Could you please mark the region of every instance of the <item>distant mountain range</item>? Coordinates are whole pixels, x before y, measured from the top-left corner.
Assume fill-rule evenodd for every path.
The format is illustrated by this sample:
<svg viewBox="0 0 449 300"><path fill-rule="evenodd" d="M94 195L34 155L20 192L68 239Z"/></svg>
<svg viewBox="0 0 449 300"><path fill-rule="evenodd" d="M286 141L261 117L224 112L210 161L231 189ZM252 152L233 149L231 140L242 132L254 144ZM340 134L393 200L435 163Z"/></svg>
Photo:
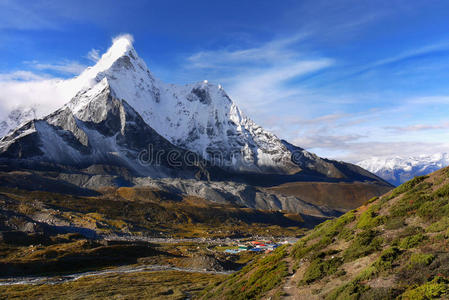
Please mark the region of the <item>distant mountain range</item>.
<svg viewBox="0 0 449 300"><path fill-rule="evenodd" d="M445 153L439 153L431 155L423 155L411 157L402 157L398 156L390 158L380 158L374 157L357 163L358 165L384 179L394 185L399 185L417 176L428 174L449 165L449 154Z"/></svg>

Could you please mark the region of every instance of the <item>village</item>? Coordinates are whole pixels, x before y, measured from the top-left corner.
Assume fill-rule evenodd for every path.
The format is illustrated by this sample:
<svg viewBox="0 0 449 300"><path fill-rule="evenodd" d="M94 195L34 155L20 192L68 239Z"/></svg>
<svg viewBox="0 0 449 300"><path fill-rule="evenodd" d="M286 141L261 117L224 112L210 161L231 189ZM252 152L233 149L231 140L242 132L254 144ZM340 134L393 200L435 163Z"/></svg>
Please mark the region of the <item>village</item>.
<svg viewBox="0 0 449 300"><path fill-rule="evenodd" d="M242 242L238 243L238 244L227 247L224 251L224 253L231 254L237 254L241 252L251 251L252 252L269 253L276 249L278 247L284 244L289 244L290 242L288 241L278 242L259 240L258 241L254 241Z"/></svg>

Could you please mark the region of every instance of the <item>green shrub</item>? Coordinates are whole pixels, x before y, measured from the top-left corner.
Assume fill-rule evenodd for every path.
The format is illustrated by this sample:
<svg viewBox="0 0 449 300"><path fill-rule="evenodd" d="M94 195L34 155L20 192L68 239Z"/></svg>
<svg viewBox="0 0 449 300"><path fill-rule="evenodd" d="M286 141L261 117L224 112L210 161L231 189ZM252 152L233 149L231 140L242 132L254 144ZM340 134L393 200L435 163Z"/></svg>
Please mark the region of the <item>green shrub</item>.
<svg viewBox="0 0 449 300"><path fill-rule="evenodd" d="M445 184L434 192L433 195L437 197L448 197L449 195L449 184Z"/></svg>
<svg viewBox="0 0 449 300"><path fill-rule="evenodd" d="M439 232L445 230L447 230L449 227L449 217L445 216L438 221L431 224L426 230L428 232Z"/></svg>
<svg viewBox="0 0 449 300"><path fill-rule="evenodd" d="M375 261L373 265L378 273L391 269L394 261L396 260L401 253L401 251L396 247L390 247L382 252L380 257Z"/></svg>
<svg viewBox="0 0 449 300"><path fill-rule="evenodd" d="M436 276L433 280L415 288L404 292L401 296L402 299L413 300L424 300L438 298L447 294L449 290L448 281L441 277Z"/></svg>
<svg viewBox="0 0 449 300"><path fill-rule="evenodd" d="M377 232L372 230L367 230L358 234L355 238L351 245L349 245L343 255L346 261L351 261L360 257L368 255L376 251L380 250L382 243L382 238L377 236Z"/></svg>
<svg viewBox="0 0 449 300"><path fill-rule="evenodd" d="M332 239L343 231L346 225L353 221L355 217L354 211L350 211L345 214L334 220L329 220L318 225L310 234L303 238L298 241L293 248L292 253L295 259L299 260L309 254L318 253L322 249L326 247L332 243ZM309 241L316 238L320 238L319 241L311 245L306 245Z"/></svg>
<svg viewBox="0 0 449 300"><path fill-rule="evenodd" d="M385 223L386 217L384 216L379 216L377 212L380 208L380 206L378 205L372 205L363 213L361 215L359 219L357 224L357 228L362 229L370 229L378 226Z"/></svg>
<svg viewBox="0 0 449 300"><path fill-rule="evenodd" d="M354 229L347 227L343 227L345 228L342 228L338 236L338 238L340 238L348 242L354 238Z"/></svg>
<svg viewBox="0 0 449 300"><path fill-rule="evenodd" d="M393 198L399 195L411 190L416 186L425 180L429 176L418 176L410 180L399 186L392 191L391 198Z"/></svg>
<svg viewBox="0 0 449 300"><path fill-rule="evenodd" d="M399 247L403 249L410 249L415 247L423 241L426 237L426 236L421 233L418 233L418 234L406 237L400 240Z"/></svg>
<svg viewBox="0 0 449 300"><path fill-rule="evenodd" d="M382 252L380 257L370 266L361 271L356 277L355 280L359 281L363 281L368 280L372 278L382 272L391 269L393 265L393 261L394 262L402 252L396 247L390 247Z"/></svg>
<svg viewBox="0 0 449 300"><path fill-rule="evenodd" d="M325 236L324 236L317 242L311 245L307 246L306 247L307 242L305 240L301 240L295 244L294 249L293 247L292 253L293 257L297 260L299 260L307 255L309 255L316 256L319 252L319 251L332 243L332 238Z"/></svg>
<svg viewBox="0 0 449 300"><path fill-rule="evenodd" d="M370 265L364 269L356 276L355 280L359 281L363 281L371 279L377 272L376 268L372 265Z"/></svg>
<svg viewBox="0 0 449 300"><path fill-rule="evenodd" d="M424 231L422 227L416 226L407 226L400 233L399 231L398 237L401 238L410 236L415 235L419 233L423 233Z"/></svg>
<svg viewBox="0 0 449 300"><path fill-rule="evenodd" d="M385 223L385 228L389 230L395 230L401 228L402 228L406 225L403 217L389 217Z"/></svg>
<svg viewBox="0 0 449 300"><path fill-rule="evenodd" d="M328 260L323 260L320 258L315 259L310 265L305 272L301 283L309 284L315 281L323 278L329 275L331 275L337 272L339 268L343 263L343 259L339 257L335 257Z"/></svg>
<svg viewBox="0 0 449 300"><path fill-rule="evenodd" d="M402 217L407 216L412 213L419 209L424 203L432 201L432 198L428 195L421 193L410 193L401 198L395 205L391 207L390 212L391 216L396 217Z"/></svg>
<svg viewBox="0 0 449 300"><path fill-rule="evenodd" d="M425 254L417 253L413 253L410 258L408 266L410 268L421 265L421 266L425 266L430 264L431 263L432 263L435 258L435 256L431 254Z"/></svg>
<svg viewBox="0 0 449 300"><path fill-rule="evenodd" d="M332 291L327 295L325 299L328 300L344 300L359 299L361 294L369 290L369 287L361 284L360 283L359 281L351 281L351 282L341 285L343 286L338 287Z"/></svg>
<svg viewBox="0 0 449 300"><path fill-rule="evenodd" d="M311 238L317 237L320 236L333 237L337 235L341 231L344 226L355 220L355 215L353 211L351 211L336 219L327 221L323 223L311 234Z"/></svg>
<svg viewBox="0 0 449 300"><path fill-rule="evenodd" d="M426 202L421 205L417 212L419 216L427 220L437 220L449 214L449 197L444 197L446 198L436 198L435 200Z"/></svg>
<svg viewBox="0 0 449 300"><path fill-rule="evenodd" d="M284 259L287 255L286 246L280 247L270 255L268 255L248 265L240 271L232 275L221 285L217 289L213 291L214 295L219 295L223 298L228 299L259 299L263 294L279 285L288 273L288 267L286 262ZM205 297L213 298L210 294L206 294Z"/></svg>

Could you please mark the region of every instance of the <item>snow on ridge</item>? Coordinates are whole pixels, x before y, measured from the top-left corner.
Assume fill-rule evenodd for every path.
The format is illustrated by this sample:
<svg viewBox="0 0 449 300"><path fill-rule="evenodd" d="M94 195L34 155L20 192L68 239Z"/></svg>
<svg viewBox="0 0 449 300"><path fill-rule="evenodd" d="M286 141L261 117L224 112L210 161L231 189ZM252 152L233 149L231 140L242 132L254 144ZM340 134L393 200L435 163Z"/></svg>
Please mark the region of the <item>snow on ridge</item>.
<svg viewBox="0 0 449 300"><path fill-rule="evenodd" d="M6 119L0 122L0 137L1 137L7 134L10 130L15 128L21 125L32 119L35 119L37 115L36 109L33 107L18 107L10 112Z"/></svg>
<svg viewBox="0 0 449 300"><path fill-rule="evenodd" d="M356 163L361 167L366 169L371 172L392 183L398 185L416 176L425 175L444 167L449 166L449 153L435 153L433 154L422 154L415 156L403 157L399 156L393 157L375 157Z"/></svg>
<svg viewBox="0 0 449 300"><path fill-rule="evenodd" d="M417 156L401 157L402 156L388 157L373 157L369 159L358 162L357 164L362 167L372 172L377 172L383 169L387 169L391 170L401 168L405 169L406 168L432 164L444 166L449 164L449 153L436 153L434 154L421 154Z"/></svg>

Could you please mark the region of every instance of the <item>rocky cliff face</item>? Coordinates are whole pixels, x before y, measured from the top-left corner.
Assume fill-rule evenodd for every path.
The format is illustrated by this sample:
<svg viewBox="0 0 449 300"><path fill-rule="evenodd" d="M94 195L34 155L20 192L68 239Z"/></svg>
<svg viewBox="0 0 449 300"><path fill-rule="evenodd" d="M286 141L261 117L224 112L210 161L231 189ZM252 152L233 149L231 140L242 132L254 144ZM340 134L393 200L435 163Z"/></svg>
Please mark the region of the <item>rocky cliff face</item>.
<svg viewBox="0 0 449 300"><path fill-rule="evenodd" d="M181 159L167 157L171 151L178 154L179 158L185 157L189 153L192 160L196 162L202 161L199 156L173 145L151 128L126 101L117 99L108 82L106 77L91 89L77 95L72 101L62 108L40 120L32 120L17 129L0 141L0 157L4 159L12 159L26 161L45 161L51 163L70 166L80 169L96 164L117 165L132 170L134 175L158 177L165 176L187 176L192 177L194 172L199 170L194 164L188 165ZM149 157L144 159L138 156L147 151L150 144L155 154L159 153L157 157Z"/></svg>

